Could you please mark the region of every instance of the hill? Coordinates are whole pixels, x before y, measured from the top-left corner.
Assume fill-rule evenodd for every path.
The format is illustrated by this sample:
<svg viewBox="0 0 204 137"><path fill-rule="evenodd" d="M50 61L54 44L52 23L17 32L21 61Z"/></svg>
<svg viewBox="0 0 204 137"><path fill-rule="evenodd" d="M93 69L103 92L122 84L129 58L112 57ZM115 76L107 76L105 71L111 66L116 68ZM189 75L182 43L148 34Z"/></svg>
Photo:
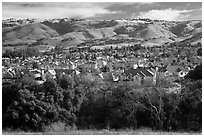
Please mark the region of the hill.
<svg viewBox="0 0 204 137"><path fill-rule="evenodd" d="M3 47L8 46L30 45L30 44L38 42L38 43L34 45L42 45L44 44L50 46L62 45L66 47L72 46L76 46L87 41L93 40L116 39L132 39L139 40L143 46L151 46L164 44L173 42L178 40L182 41L195 42L200 42L202 37L202 21L183 21L179 22L173 21L167 21L144 19L129 19L107 20L95 20L73 19L69 19L65 18L63 19L55 19L42 21L40 22L36 20L14 20L16 19L8 20L3 20L2 27L2 35Z"/></svg>
<svg viewBox="0 0 204 137"><path fill-rule="evenodd" d="M60 35L54 30L47 26L40 23L35 23L33 24L27 24L20 26L14 27L8 30L7 28L7 30L3 28L3 35L2 37L3 45L9 44L13 45L11 44L29 43L32 43L37 41L38 40L43 39L47 39L58 36Z"/></svg>

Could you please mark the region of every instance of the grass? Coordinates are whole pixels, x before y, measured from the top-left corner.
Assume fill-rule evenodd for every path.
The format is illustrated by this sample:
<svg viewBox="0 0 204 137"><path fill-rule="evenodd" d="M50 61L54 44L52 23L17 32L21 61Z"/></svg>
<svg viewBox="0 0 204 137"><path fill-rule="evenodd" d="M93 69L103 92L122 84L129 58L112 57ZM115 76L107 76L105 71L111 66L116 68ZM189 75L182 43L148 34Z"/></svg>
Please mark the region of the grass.
<svg viewBox="0 0 204 137"><path fill-rule="evenodd" d="M90 129L82 130L75 130L59 131L54 131L36 132L32 132L14 131L4 131L3 129L2 134L5 135L202 135L202 133L200 132L170 132L158 131L154 131L148 128L144 128L140 129L134 130L129 129L125 130L105 130L107 129L99 130Z"/></svg>
<svg viewBox="0 0 204 137"><path fill-rule="evenodd" d="M50 125L43 127L43 132L33 132L29 131L27 132L20 130L13 130L9 128L7 129L2 130L2 134L5 135L200 135L203 133L199 132L173 132L157 131L153 130L150 128L143 127L135 130L131 129L126 129L116 130L110 129L112 130L102 129L99 130L95 129L79 129L78 131L76 127L67 127L64 123L60 122L55 122L57 123L53 123Z"/></svg>

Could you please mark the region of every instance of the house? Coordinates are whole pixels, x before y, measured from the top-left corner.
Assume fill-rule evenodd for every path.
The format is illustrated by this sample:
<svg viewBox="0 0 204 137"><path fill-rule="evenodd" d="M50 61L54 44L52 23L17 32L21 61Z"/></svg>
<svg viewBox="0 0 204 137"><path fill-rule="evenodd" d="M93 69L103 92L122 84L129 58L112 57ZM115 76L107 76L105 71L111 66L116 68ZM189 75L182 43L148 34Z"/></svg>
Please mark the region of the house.
<svg viewBox="0 0 204 137"><path fill-rule="evenodd" d="M111 73L112 77L112 79L114 82L118 82L120 80L119 75L115 74L116 73Z"/></svg>
<svg viewBox="0 0 204 137"><path fill-rule="evenodd" d="M18 74L21 76L18 76L19 78L24 77L30 77L34 76L30 73L29 69L20 69L18 72Z"/></svg>
<svg viewBox="0 0 204 137"><path fill-rule="evenodd" d="M6 79L15 79L16 77L16 71L12 68L8 68L10 69L5 70L7 69L4 69L2 75L3 73L3 78Z"/></svg>
<svg viewBox="0 0 204 137"><path fill-rule="evenodd" d="M166 69L167 69L167 70L166 74L167 72L169 76L173 75L177 75L179 71L181 68L181 66L177 65L168 65Z"/></svg>
<svg viewBox="0 0 204 137"><path fill-rule="evenodd" d="M13 79L14 77L13 73L12 73L8 71L3 71L2 74L4 79Z"/></svg>
<svg viewBox="0 0 204 137"><path fill-rule="evenodd" d="M127 70L125 70L125 73L124 71L126 78L126 80L137 82L139 84L152 83L153 85L154 81L154 72L151 71L146 69L147 68L138 67L137 68L133 69L135 68L131 68Z"/></svg>
<svg viewBox="0 0 204 137"><path fill-rule="evenodd" d="M55 69L56 75L57 80L58 79L62 77L62 75L66 74L69 75L75 74L76 71L73 69Z"/></svg>
<svg viewBox="0 0 204 137"><path fill-rule="evenodd" d="M30 70L30 72L34 77L34 78L38 84L43 84L44 82L42 72L40 70L34 69L35 70Z"/></svg>
<svg viewBox="0 0 204 137"><path fill-rule="evenodd" d="M43 69L42 72L42 78L45 82L47 79L55 79L56 77L56 73L54 69L50 69L45 71Z"/></svg>
<svg viewBox="0 0 204 137"><path fill-rule="evenodd" d="M41 71L36 69L32 69L34 70L30 70L30 71L34 77L35 78L41 77Z"/></svg>
<svg viewBox="0 0 204 137"><path fill-rule="evenodd" d="M92 72L96 70L97 70L96 65L94 63L88 62L85 64L79 65L78 68L79 68L81 72ZM96 69L95 70L95 68L96 68Z"/></svg>
<svg viewBox="0 0 204 137"><path fill-rule="evenodd" d="M167 65L159 67L158 66L157 76L158 74L160 78L163 78L169 75L167 71Z"/></svg>
<svg viewBox="0 0 204 137"><path fill-rule="evenodd" d="M171 66L167 66L167 70L166 74L167 72L171 74L169 75L174 75L178 77L183 78L186 74L187 76L187 74L189 70L184 68L184 67L178 65L175 65Z"/></svg>

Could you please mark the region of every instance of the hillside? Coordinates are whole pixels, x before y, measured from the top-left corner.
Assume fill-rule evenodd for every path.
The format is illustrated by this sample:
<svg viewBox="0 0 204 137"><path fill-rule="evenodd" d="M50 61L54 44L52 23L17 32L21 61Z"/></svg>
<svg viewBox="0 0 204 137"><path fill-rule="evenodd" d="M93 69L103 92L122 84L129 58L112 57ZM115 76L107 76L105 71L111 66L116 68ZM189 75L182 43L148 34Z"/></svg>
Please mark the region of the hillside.
<svg viewBox="0 0 204 137"><path fill-rule="evenodd" d="M33 24L28 24L16 27L13 28L8 31L6 31L3 27L3 36L2 38L3 44L8 44L25 43L29 43L36 42L38 40L43 39L47 39L58 36L60 35L54 30L47 26L40 23L35 23Z"/></svg>
<svg viewBox="0 0 204 137"><path fill-rule="evenodd" d="M202 37L202 21L184 21L180 22L170 21L162 21L146 19L131 19L109 20L100 20L68 19L57 19L47 20L40 22L36 20L25 20L21 21L12 19L13 20L3 20L2 27L2 35L3 47L6 46L29 45L40 41L40 45L44 44L50 46L62 45L66 47L72 46L76 46L87 41L93 40L116 39L132 39L139 40L143 46L151 46L164 44L173 42L177 40L185 40L191 42L200 42Z"/></svg>

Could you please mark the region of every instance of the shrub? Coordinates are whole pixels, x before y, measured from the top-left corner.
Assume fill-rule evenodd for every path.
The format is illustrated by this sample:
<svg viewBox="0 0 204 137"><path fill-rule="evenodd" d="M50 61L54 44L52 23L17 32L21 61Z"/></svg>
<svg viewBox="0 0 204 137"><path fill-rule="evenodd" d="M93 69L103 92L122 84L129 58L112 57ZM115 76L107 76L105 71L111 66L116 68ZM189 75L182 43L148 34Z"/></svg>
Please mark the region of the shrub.
<svg viewBox="0 0 204 137"><path fill-rule="evenodd" d="M56 122L54 123L53 123L49 125L44 126L42 129L43 132L54 132L56 135L59 131L59 133L71 131L69 130L74 130L77 128L75 127L70 127L65 124L66 123L60 122Z"/></svg>

